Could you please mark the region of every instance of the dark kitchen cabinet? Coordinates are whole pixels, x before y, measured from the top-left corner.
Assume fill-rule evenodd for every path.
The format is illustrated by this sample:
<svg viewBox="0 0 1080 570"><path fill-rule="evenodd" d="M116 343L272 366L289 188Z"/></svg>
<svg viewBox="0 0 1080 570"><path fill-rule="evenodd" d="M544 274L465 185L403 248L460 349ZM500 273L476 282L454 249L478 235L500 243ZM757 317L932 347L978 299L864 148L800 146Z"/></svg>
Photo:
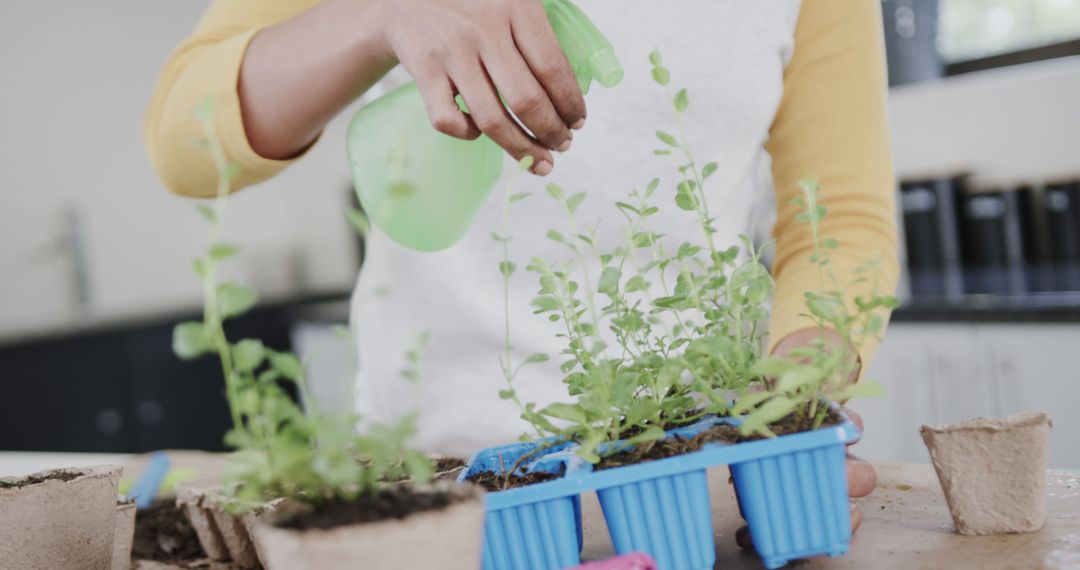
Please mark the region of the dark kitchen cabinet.
<svg viewBox="0 0 1080 570"><path fill-rule="evenodd" d="M210 355L193 361L180 361L171 351L171 336L174 323L199 318L195 313L145 322L114 325L0 346L0 450L107 452L141 452L165 448L224 450L222 438L230 423L219 362ZM257 337L267 345L280 350L290 349L289 334L295 310L300 304L267 305L226 324L230 338Z"/></svg>

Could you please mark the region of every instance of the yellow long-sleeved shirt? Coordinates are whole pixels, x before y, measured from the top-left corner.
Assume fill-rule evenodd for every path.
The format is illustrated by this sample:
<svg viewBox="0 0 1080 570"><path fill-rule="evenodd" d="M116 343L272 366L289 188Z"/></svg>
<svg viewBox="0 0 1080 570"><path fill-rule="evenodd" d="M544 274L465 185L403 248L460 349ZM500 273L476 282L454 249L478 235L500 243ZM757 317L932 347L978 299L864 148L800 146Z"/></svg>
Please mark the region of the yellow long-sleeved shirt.
<svg viewBox="0 0 1080 570"><path fill-rule="evenodd" d="M799 194L797 180L813 175L823 184L822 204L829 209L822 226L823 235L838 239L841 248L833 255L833 270L845 281L857 266L876 255L883 256L878 290L891 293L898 278L893 182L886 114L886 87L879 1L873 0L803 0L795 32L795 51L783 77L783 96L765 146L771 155L777 207L775 264L773 270L776 282L770 338L773 345L794 331L814 325L805 316L803 292L819 287L818 268L808 261L812 247L808 225L795 221L799 209L790 202ZM233 186L240 189L271 177L292 162L261 158L247 142L237 89L240 68L248 43L262 29L291 17L317 4L315 0L214 0L193 34L171 55L164 68L145 120L145 141L156 170L168 189L187 196L208 196L214 193L215 172L206 154L191 144L201 133L191 111L208 94L216 101L218 127L227 156L243 167ZM860 351L865 369L877 347L873 341ZM865 289L853 288L851 298Z"/></svg>

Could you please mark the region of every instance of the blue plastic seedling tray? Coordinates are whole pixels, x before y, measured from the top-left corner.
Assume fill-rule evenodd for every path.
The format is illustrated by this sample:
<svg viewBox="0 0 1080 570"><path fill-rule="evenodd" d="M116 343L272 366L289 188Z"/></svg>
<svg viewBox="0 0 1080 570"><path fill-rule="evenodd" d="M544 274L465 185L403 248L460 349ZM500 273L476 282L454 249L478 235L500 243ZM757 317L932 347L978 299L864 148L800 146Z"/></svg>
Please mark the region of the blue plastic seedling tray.
<svg viewBox="0 0 1080 570"><path fill-rule="evenodd" d="M786 435L773 439L743 443L730 447L733 453L738 449L745 457L729 459L736 492L743 515L748 524L755 549L769 569L780 568L792 560L821 555L836 557L847 553L852 535L850 523L850 506L846 480L845 445L855 442L861 436L858 429L845 415L843 423L810 432Z"/></svg>
<svg viewBox="0 0 1080 570"><path fill-rule="evenodd" d="M579 564L582 544L580 506L581 476L588 472L570 471L568 464L577 463L570 454L560 455L556 453L571 447L570 443L561 443L539 453L518 471L566 472L563 478L484 495L486 512L482 569L487 570L555 570ZM464 482L472 475L486 471L503 472L513 466L521 456L549 442L542 441L514 444L484 449L472 457L458 477L458 482Z"/></svg>
<svg viewBox="0 0 1080 570"><path fill-rule="evenodd" d="M486 495L488 515L485 533L484 570L559 568L578 563L581 543L579 495L584 491L596 490L616 553L643 552L653 557L661 570L702 570L714 567L715 551L706 469L717 465L730 464L740 505L757 549L767 567L776 569L791 560L819 555L839 556L846 553L851 538L844 447L859 438L858 428L845 417L843 423L809 432L738 444L710 443L694 453L594 472L591 465L574 456L572 446L563 445L546 452L528 466L528 470L565 471L563 479ZM523 454L539 446L535 443L487 449L474 456L458 480L487 469L500 470L499 452L507 469ZM691 437L718 424L738 425L737 418L708 419L668 432L668 437Z"/></svg>

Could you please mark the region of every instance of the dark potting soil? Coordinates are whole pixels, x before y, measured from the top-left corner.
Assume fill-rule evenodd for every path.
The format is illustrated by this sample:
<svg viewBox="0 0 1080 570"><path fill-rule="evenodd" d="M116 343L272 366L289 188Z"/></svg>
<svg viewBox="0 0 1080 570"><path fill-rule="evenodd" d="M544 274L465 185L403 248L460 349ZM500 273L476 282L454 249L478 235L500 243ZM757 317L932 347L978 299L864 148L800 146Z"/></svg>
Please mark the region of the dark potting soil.
<svg viewBox="0 0 1080 570"><path fill-rule="evenodd" d="M160 561L187 561L205 557L194 530L182 509L176 506L174 502L169 500L158 500L146 509L136 512L136 519L132 555L134 559Z"/></svg>
<svg viewBox="0 0 1080 570"><path fill-rule="evenodd" d="M727 431L720 428L729 428L738 434L738 429L730 426L718 426L691 438L677 436L638 445L630 449L613 454L603 458L594 468L598 471L612 468L658 460L694 452L700 450L705 443L717 441L734 441L721 438L721 435Z"/></svg>
<svg viewBox="0 0 1080 570"><path fill-rule="evenodd" d="M355 501L348 502L336 501L320 505L313 510L290 518L279 525L283 528L299 530L316 529L327 529L339 526L376 522L389 519L401 519L415 513L445 508L455 500L447 492L429 492L417 493L406 485L384 488L378 494L365 494Z"/></svg>
<svg viewBox="0 0 1080 570"><path fill-rule="evenodd" d="M760 435L743 436L738 428L727 424L712 427L692 438L676 437L636 446L632 449L605 457L596 465L595 470L600 470L663 459L697 451L706 443L719 442L731 444L765 438ZM813 419L807 407L795 411L784 418L770 425L771 431L778 436L814 430ZM825 427L842 423L841 417L830 407L820 427Z"/></svg>
<svg viewBox="0 0 1080 570"><path fill-rule="evenodd" d="M434 480L454 480L458 476L459 472L465 465L466 461L458 458L448 457L437 458L433 463L434 473Z"/></svg>
<svg viewBox="0 0 1080 570"><path fill-rule="evenodd" d="M467 481L483 488L489 492L497 492L544 482L561 478L566 470L564 466L556 473L534 471L519 475L513 475L507 479L504 473L492 471L483 471L470 476Z"/></svg>
<svg viewBox="0 0 1080 570"><path fill-rule="evenodd" d="M36 484L51 480L58 480L64 482L69 482L83 475L81 472L61 470L44 477L40 476L34 476L15 481L0 481L0 487L9 488L18 488Z"/></svg>
<svg viewBox="0 0 1080 570"><path fill-rule="evenodd" d="M779 436L810 431L814 429L814 417L810 415L808 406L797 410L780 420L771 424L769 428L775 435ZM840 424L843 420L833 408L829 407L825 417L819 428ZM740 441L753 441L767 438L758 434L754 434L740 439Z"/></svg>

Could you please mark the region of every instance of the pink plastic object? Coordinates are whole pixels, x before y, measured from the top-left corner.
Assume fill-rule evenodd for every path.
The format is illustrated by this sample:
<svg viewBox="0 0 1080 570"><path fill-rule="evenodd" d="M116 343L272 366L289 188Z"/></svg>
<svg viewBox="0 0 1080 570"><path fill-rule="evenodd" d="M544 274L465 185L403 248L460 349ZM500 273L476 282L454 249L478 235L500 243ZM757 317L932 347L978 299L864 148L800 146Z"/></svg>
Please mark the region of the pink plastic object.
<svg viewBox="0 0 1080 570"><path fill-rule="evenodd" d="M592 562L573 567L571 570L657 570L656 562L649 556L643 553L633 553L631 554L613 557L602 561Z"/></svg>

